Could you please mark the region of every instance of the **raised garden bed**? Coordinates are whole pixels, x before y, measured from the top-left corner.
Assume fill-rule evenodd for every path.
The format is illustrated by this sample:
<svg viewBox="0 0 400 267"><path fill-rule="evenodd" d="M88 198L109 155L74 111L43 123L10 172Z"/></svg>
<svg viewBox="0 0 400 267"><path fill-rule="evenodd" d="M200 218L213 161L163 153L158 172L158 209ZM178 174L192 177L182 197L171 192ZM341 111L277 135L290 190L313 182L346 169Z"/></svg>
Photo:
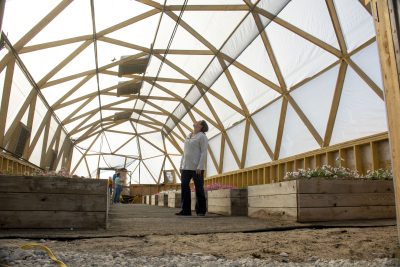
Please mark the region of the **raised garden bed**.
<svg viewBox="0 0 400 267"><path fill-rule="evenodd" d="M48 229L91 229L106 228L108 209L108 189L107 180L55 177L15 176L0 176L0 228L4 229L11 228Z"/></svg>
<svg viewBox="0 0 400 267"><path fill-rule="evenodd" d="M214 213L223 215L234 216L247 216L248 210L247 211L248 206L248 202L247 189L222 189L218 190L208 191L208 202L207 206L209 213Z"/></svg>
<svg viewBox="0 0 400 267"><path fill-rule="evenodd" d="M168 207L168 194L166 193L160 193L158 196L158 206Z"/></svg>
<svg viewBox="0 0 400 267"><path fill-rule="evenodd" d="M248 186L248 217L267 218L271 216L278 216L283 219L294 220L300 222L323 221L358 220L377 219L385 219L396 218L395 208L393 180L339 179L310 178L312 179L302 179L264 185Z"/></svg>
<svg viewBox="0 0 400 267"><path fill-rule="evenodd" d="M179 192L168 192L168 207L175 208L181 208L181 193Z"/></svg>

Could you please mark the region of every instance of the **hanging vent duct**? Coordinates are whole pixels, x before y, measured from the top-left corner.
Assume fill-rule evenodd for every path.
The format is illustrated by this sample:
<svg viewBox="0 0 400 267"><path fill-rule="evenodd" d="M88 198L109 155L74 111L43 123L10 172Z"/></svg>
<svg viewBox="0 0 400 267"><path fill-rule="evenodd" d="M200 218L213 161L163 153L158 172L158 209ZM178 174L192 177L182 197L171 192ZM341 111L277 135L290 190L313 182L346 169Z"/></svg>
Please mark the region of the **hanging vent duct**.
<svg viewBox="0 0 400 267"><path fill-rule="evenodd" d="M114 121L123 120L129 119L131 117L132 113L133 112L127 111L125 112L118 112L114 114Z"/></svg>
<svg viewBox="0 0 400 267"><path fill-rule="evenodd" d="M138 82L129 82L131 83L123 82L119 82L117 88L117 97L125 95L137 94L139 93L143 83L142 81Z"/></svg>
<svg viewBox="0 0 400 267"><path fill-rule="evenodd" d="M13 137L8 145L7 149L19 157L23 156L23 152L28 141L30 136L30 132L26 125L20 122L14 132Z"/></svg>
<svg viewBox="0 0 400 267"><path fill-rule="evenodd" d="M149 62L150 57L148 56L144 56L139 58L130 60L120 64L119 67L118 72L118 76L121 77L122 75L133 74L140 74L145 72ZM130 56L122 56L121 59L122 61L125 57L126 58Z"/></svg>

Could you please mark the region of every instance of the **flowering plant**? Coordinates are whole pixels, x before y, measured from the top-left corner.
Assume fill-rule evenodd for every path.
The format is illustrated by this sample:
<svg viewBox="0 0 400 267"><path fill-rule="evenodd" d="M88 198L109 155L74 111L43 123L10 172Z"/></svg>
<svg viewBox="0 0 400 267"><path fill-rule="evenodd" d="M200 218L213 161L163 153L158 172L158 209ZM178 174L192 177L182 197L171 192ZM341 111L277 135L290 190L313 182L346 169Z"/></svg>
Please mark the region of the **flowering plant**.
<svg viewBox="0 0 400 267"><path fill-rule="evenodd" d="M315 177L321 177L337 179L352 178L376 179L385 180L393 179L393 176L391 172L392 171L380 169L375 171L368 170L366 175L360 175L357 170L353 170L348 168L340 167L334 167L327 165L318 168L305 170L300 168L297 172L287 172L283 180L307 179Z"/></svg>
<svg viewBox="0 0 400 267"><path fill-rule="evenodd" d="M208 185L204 187L204 189L206 192L209 191L223 189L236 189L236 187L229 185L217 183L213 183L213 184Z"/></svg>
<svg viewBox="0 0 400 267"><path fill-rule="evenodd" d="M373 170L375 171L368 170L366 175L363 177L370 179L385 180L389 180L393 179L393 175L391 170L377 169L379 170Z"/></svg>
<svg viewBox="0 0 400 267"><path fill-rule="evenodd" d="M324 165L324 166L318 168L312 169L300 169L296 172L288 172L284 178L284 180L304 179L305 178L319 177L338 178L360 178L359 174L356 170L352 170L348 168L340 167L333 167L328 165Z"/></svg>

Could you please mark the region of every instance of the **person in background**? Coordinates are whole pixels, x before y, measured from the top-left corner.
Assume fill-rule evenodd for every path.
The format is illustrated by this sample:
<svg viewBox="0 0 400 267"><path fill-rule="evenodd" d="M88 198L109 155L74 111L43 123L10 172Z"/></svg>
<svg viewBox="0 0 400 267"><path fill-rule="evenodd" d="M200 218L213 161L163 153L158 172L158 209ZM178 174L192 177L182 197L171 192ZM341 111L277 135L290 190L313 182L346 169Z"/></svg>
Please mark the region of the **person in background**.
<svg viewBox="0 0 400 267"><path fill-rule="evenodd" d="M182 208L180 212L175 214L179 216L191 216L191 194L189 184L192 177L194 181L196 194L196 212L198 216L205 216L206 210L206 202L204 188L204 172L206 164L206 160L208 140L205 134L208 130L208 124L203 120L194 123L193 126L194 127L193 131L186 139L184 145L184 150L180 166L181 174L181 202Z"/></svg>
<svg viewBox="0 0 400 267"><path fill-rule="evenodd" d="M111 201L112 199L113 183L113 180L111 176L109 176L108 181L109 195Z"/></svg>
<svg viewBox="0 0 400 267"><path fill-rule="evenodd" d="M117 203L115 202L116 196L116 180L119 175L119 171L120 170L116 169L112 179L113 180L113 184L112 188L113 186L112 202L113 203Z"/></svg>

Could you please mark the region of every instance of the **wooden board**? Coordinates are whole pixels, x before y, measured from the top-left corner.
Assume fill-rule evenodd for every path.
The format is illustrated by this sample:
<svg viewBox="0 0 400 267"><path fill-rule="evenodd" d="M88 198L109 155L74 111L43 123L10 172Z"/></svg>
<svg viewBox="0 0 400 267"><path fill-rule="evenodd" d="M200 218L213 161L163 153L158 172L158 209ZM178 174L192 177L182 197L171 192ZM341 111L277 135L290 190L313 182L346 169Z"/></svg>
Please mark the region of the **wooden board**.
<svg viewBox="0 0 400 267"><path fill-rule="evenodd" d="M38 210L47 211L51 210L64 211L101 211L105 212L107 208L107 195L88 195L66 194L56 194L34 193L0 193L0 211L10 211L14 210L23 211L33 210L40 211Z"/></svg>
<svg viewBox="0 0 400 267"><path fill-rule="evenodd" d="M247 216L247 206L221 206L209 204L207 208L209 213L213 213L218 214L230 216Z"/></svg>
<svg viewBox="0 0 400 267"><path fill-rule="evenodd" d="M28 192L48 193L79 194L106 194L108 187L108 181L103 179L86 179L76 178L54 177L40 177L18 176L0 176L0 192L21 192L19 193Z"/></svg>
<svg viewBox="0 0 400 267"><path fill-rule="evenodd" d="M269 208L297 208L297 198L296 194L285 194L281 195L269 195L255 196L253 197L249 196L248 199L248 206L254 208L264 208L262 207Z"/></svg>
<svg viewBox="0 0 400 267"><path fill-rule="evenodd" d="M339 193L337 194L344 193L389 193L394 192L393 181L369 180L335 180L316 178L306 180L298 180L298 194L319 193L326 193L330 194Z"/></svg>
<svg viewBox="0 0 400 267"><path fill-rule="evenodd" d="M396 217L395 206L369 206L365 207L338 207L316 208L303 208L299 209L298 214L298 222L324 221L356 220L384 219L391 219Z"/></svg>
<svg viewBox="0 0 400 267"><path fill-rule="evenodd" d="M17 228L32 229L72 229L70 228L79 229L95 229L106 228L106 212L79 212L57 211L0 211L0 228L3 229Z"/></svg>
<svg viewBox="0 0 400 267"><path fill-rule="evenodd" d="M248 216L250 217L266 219L273 217L278 217L281 219L286 220L296 220L297 216L297 208L257 208L248 206Z"/></svg>
<svg viewBox="0 0 400 267"><path fill-rule="evenodd" d="M298 204L300 209L304 208L321 207L347 207L370 206L395 206L395 198L394 193L355 193L353 194L298 194Z"/></svg>
<svg viewBox="0 0 400 267"><path fill-rule="evenodd" d="M296 192L296 181L287 181L285 182L275 183L264 185L249 186L248 189L248 196L250 197L254 196L267 195L274 195L291 194L295 194Z"/></svg>
<svg viewBox="0 0 400 267"><path fill-rule="evenodd" d="M158 195L151 195L151 205L153 205L157 206L158 204Z"/></svg>

